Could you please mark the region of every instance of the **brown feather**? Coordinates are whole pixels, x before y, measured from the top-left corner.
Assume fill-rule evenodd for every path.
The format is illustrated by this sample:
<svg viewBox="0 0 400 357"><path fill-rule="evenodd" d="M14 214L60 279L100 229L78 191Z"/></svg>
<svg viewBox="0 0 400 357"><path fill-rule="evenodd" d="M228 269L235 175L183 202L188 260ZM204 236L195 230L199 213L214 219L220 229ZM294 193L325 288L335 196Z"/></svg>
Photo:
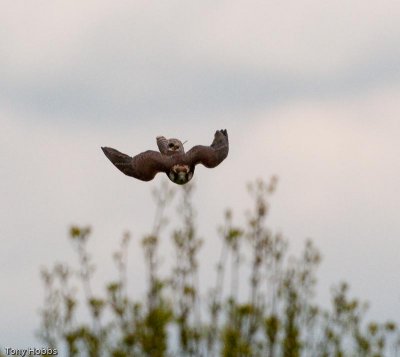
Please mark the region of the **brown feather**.
<svg viewBox="0 0 400 357"><path fill-rule="evenodd" d="M149 150L132 157L122 153L115 149L107 147L102 147L103 152L116 167L125 174L143 181L151 181L158 172L167 172L170 166L168 164L169 160L158 152Z"/></svg>
<svg viewBox="0 0 400 357"><path fill-rule="evenodd" d="M213 168L217 166L227 157L229 150L229 146L228 135L226 130L219 130L221 131L216 131L213 142L210 146L200 146L202 145L194 146L187 154L187 162L191 165L196 165L200 163L209 168Z"/></svg>
<svg viewBox="0 0 400 357"><path fill-rule="evenodd" d="M158 172L165 172L171 180L176 183L181 184L188 182L192 178L196 165L200 163L209 168L213 168L220 164L227 156L229 151L229 144L227 130L219 130L215 133L213 143L209 146L205 146L199 145L192 148L188 153L184 153L183 148L182 151L170 152L166 143L173 140L178 141L177 139L167 139L163 137L157 137L157 142L160 152L149 150L132 157L122 153L115 149L107 147L102 147L103 152L116 167L125 174L143 181L151 181ZM180 172L182 167L185 167L184 178Z"/></svg>
<svg viewBox="0 0 400 357"><path fill-rule="evenodd" d="M156 139L159 150L162 154L166 154L168 151L168 140L163 136L158 136Z"/></svg>

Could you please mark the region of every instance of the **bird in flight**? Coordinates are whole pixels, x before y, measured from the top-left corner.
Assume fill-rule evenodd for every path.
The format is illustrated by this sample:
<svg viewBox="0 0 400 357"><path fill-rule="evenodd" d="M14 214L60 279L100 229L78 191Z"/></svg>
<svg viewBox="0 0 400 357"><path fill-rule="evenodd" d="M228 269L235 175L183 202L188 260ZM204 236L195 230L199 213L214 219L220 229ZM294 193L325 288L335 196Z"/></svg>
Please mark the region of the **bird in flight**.
<svg viewBox="0 0 400 357"><path fill-rule="evenodd" d="M151 150L146 151L132 157L122 153L115 149L107 147L102 147L103 152L112 163L121 171L127 175L143 181L149 181L153 179L157 173L164 172L172 182L181 185L185 184L192 179L196 164L202 164L208 168L213 168L217 166L227 157L229 149L228 135L227 130L216 130L213 141L210 146L199 145L195 146L185 153L183 145L181 141L177 139L167 139L160 135L156 139L159 152Z"/></svg>

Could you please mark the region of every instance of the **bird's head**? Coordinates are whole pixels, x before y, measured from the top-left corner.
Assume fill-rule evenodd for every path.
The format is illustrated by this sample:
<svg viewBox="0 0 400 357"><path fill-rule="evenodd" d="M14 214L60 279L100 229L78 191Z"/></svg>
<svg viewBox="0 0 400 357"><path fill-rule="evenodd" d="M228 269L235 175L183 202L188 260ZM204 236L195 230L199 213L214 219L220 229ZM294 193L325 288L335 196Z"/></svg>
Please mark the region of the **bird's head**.
<svg viewBox="0 0 400 357"><path fill-rule="evenodd" d="M177 184L183 185L191 180L193 176L193 171L191 171L189 166L187 165L174 165L168 174L169 179L173 182Z"/></svg>

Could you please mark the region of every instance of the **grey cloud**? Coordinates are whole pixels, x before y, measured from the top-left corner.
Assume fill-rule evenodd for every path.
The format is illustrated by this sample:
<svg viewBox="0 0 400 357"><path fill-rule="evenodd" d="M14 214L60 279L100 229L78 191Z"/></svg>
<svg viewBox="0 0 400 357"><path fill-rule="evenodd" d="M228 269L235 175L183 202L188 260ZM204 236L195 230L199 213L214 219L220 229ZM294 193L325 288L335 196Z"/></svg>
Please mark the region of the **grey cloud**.
<svg viewBox="0 0 400 357"><path fill-rule="evenodd" d="M327 98L356 94L385 84L399 81L399 53L397 42L400 26L392 20L400 8L390 1L360 8L358 2L346 2L346 8L332 4L326 7L315 1L307 1L307 11L301 5L251 2L244 9L240 2L222 4L211 11L203 7L184 6L174 2L167 6L144 6L141 2L135 5L122 3L110 8L106 2L99 2L94 10L82 5L68 5L62 14L48 4L49 11L56 11L53 18L45 17L46 5L41 10L31 9L33 15L28 26L20 23L20 17L8 14L4 33L11 35L2 37L3 47L8 54L0 60L4 73L0 88L0 104L26 114L27 119L31 112L50 121L57 117L97 119L99 123L108 121L111 117L122 124L132 117L144 119L162 115L169 117L189 117L202 113L208 115L233 109L246 111L252 108L267 108L301 98ZM336 23L340 26L335 33L331 27ZM359 16L349 16L357 12Z"/></svg>
<svg viewBox="0 0 400 357"><path fill-rule="evenodd" d="M369 59L342 72L323 76L291 76L286 74L252 70L248 68L221 68L217 66L201 65L195 66L169 64L163 73L158 73L158 81L152 81L152 76L147 80L146 73L151 73L152 66L141 71L132 64L132 68L110 68L106 66L97 66L96 71L84 67L79 67L69 73L51 78L36 78L32 81L13 81L3 82L0 86L2 95L1 100L4 105L12 106L23 112L33 112L48 118L63 116L83 118L86 114L89 118L97 117L99 122L108 118L115 120L131 117L141 118L152 117L162 114L168 117L174 117L223 112L229 110L248 110L252 108L270 108L276 105L306 97L325 98L351 95L370 90L375 87L399 82L400 78L400 54L394 50L382 57L375 54Z"/></svg>

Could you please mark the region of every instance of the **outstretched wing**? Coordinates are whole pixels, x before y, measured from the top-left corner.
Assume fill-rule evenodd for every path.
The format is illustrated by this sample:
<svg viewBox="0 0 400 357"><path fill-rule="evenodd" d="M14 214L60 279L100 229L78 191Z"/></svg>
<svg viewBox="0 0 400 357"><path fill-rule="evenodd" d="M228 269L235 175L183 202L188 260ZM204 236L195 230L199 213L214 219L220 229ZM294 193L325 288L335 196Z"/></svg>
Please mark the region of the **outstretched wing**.
<svg viewBox="0 0 400 357"><path fill-rule="evenodd" d="M169 168L169 161L168 157L163 156L158 152L149 150L132 157L122 153L115 149L107 147L102 147L103 152L112 163L121 171L126 175L130 176L143 181L151 181L158 172L167 172Z"/></svg>
<svg viewBox="0 0 400 357"><path fill-rule="evenodd" d="M200 163L209 168L213 168L220 164L227 156L229 151L229 147L228 134L226 130L217 130L214 136L214 140L210 146L200 146L202 145L195 146L191 149L190 149L186 155L187 160L190 165L196 165Z"/></svg>

